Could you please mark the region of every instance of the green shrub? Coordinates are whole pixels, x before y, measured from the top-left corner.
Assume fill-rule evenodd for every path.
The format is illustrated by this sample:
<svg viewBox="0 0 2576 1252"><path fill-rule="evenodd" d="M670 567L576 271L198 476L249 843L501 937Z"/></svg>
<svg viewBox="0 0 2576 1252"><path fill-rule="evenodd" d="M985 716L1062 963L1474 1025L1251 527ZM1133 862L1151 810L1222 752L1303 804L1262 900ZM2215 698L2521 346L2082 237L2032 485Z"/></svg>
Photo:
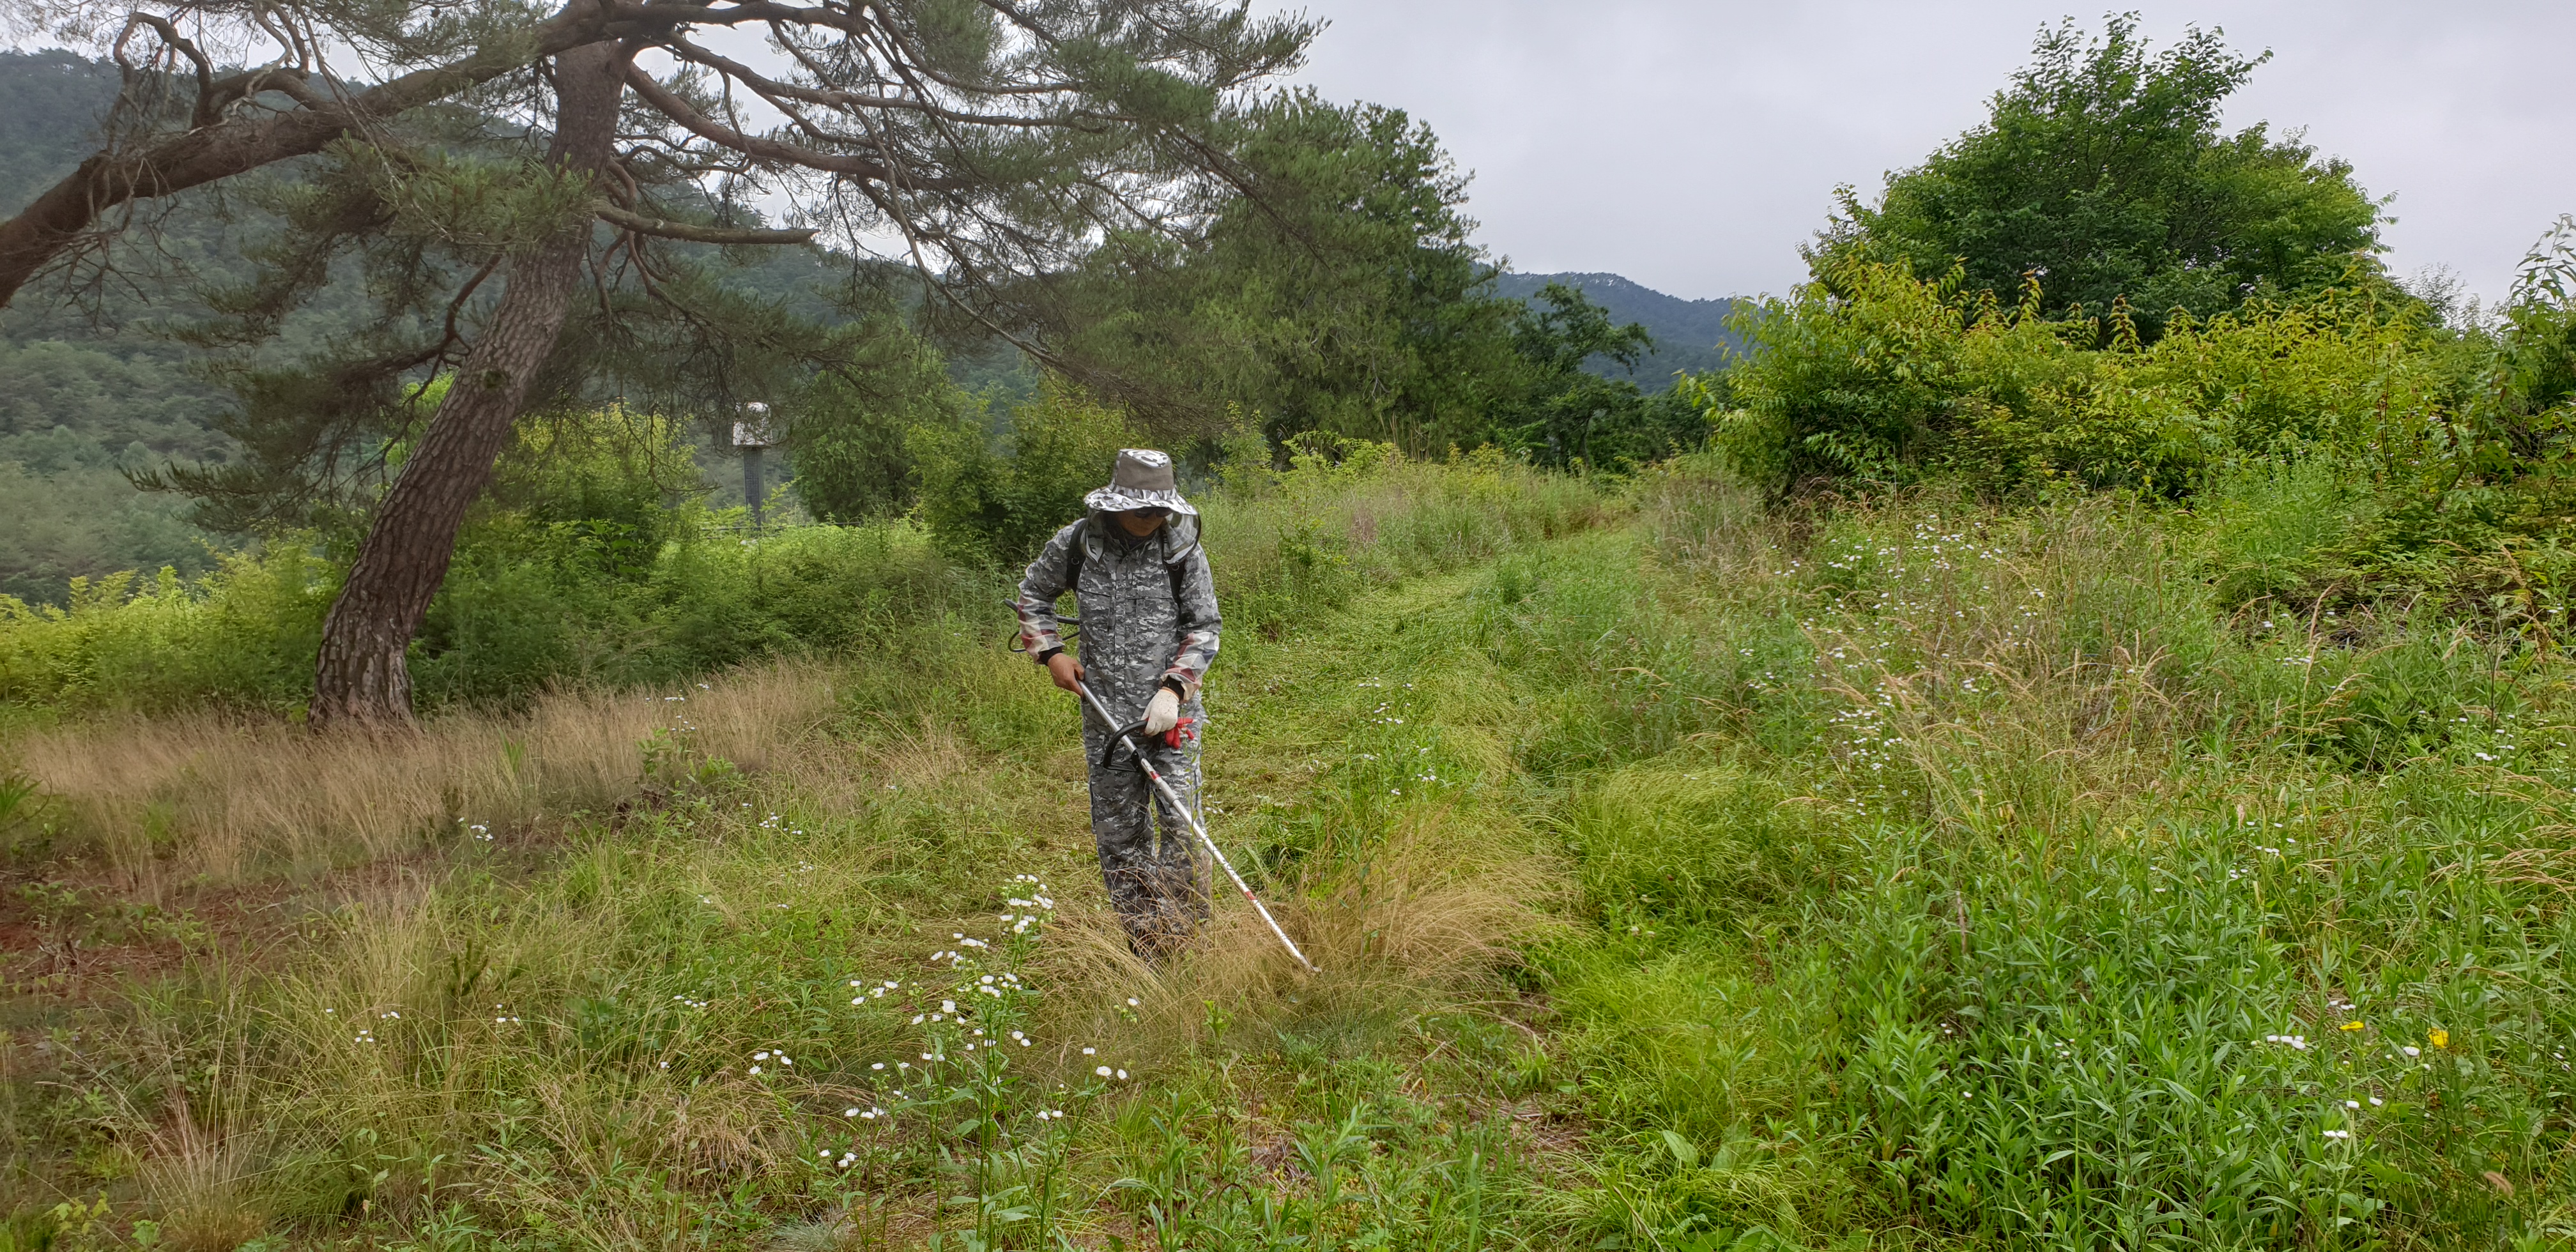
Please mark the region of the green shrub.
<svg viewBox="0 0 2576 1252"><path fill-rule="evenodd" d="M2006 494L2054 479L2176 496L2197 490L2208 473L2246 459L2332 454L2385 486L2449 486L2480 463L2481 449L2458 440L2457 423L2477 401L2451 343L2411 300L2371 286L2329 289L2293 304L2260 303L2205 321L2177 317L2154 344L2142 346L2123 309L2104 322L2043 320L2035 282L2017 310L1962 292L1957 272L1933 282L1855 254L1838 262L1827 278L1740 315L1757 352L1729 375L1733 406L1714 413L1720 444L1748 475L1779 492L1816 479L1913 480L1938 469L1962 473L1989 494Z"/></svg>
<svg viewBox="0 0 2576 1252"><path fill-rule="evenodd" d="M948 381L939 355L903 328L884 321L855 325L845 333L858 357L850 368L821 373L784 405L788 442L794 465L793 490L814 518L832 523L857 524L901 515L915 504L922 481L908 439L913 428L927 426L946 433L959 430L975 406Z"/></svg>
<svg viewBox="0 0 2576 1252"><path fill-rule="evenodd" d="M2207 524L2207 557L2220 599L2231 606L2271 598L2294 601L2317 582L2335 545L2343 538L2365 496L2325 461L2315 459L2286 465L2258 461L2212 474L2196 508Z"/></svg>
<svg viewBox="0 0 2576 1252"><path fill-rule="evenodd" d="M1118 449L1143 442L1124 414L1103 406L1072 386L1050 380L1035 402L1015 407L1000 450L975 425L913 427L906 444L921 477L920 514L942 551L967 564L1010 566L1031 559L1054 531L1083 515L1082 496L1108 482Z"/></svg>
<svg viewBox="0 0 2576 1252"><path fill-rule="evenodd" d="M858 527L800 526L748 538L689 525L692 514L672 524L684 526L637 577L620 577L604 567L595 534L560 524L534 530L525 545L463 554L440 595L414 652L415 689L423 704L513 702L551 683L620 686L666 684L755 657L848 647L993 602L997 613L1000 587L949 565L919 529L900 521Z"/></svg>
<svg viewBox="0 0 2576 1252"><path fill-rule="evenodd" d="M692 516L684 507L707 494L682 422L660 415L613 407L524 421L497 464L493 482L477 510L477 518L460 537L458 550L503 552L527 545L531 531L561 527L561 533L541 542L576 546L603 572L634 579L648 571L658 550Z"/></svg>
<svg viewBox="0 0 2576 1252"><path fill-rule="evenodd" d="M300 706L309 689L323 615L336 592L340 571L295 543L280 542L258 554L223 556L213 571L189 580L166 567L153 582L140 584L133 572L73 581L67 606L30 606L14 597L0 596L0 703L155 710L202 704L283 710Z"/></svg>

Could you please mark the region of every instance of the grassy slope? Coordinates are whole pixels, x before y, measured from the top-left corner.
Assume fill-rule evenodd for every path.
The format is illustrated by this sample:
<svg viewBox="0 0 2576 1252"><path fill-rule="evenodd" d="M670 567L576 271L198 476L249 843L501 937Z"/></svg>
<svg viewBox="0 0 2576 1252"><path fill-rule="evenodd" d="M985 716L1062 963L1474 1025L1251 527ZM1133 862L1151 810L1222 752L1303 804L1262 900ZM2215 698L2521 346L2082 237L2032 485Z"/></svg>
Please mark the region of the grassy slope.
<svg viewBox="0 0 2576 1252"><path fill-rule="evenodd" d="M2208 598L2207 551L2185 521L2091 502L2003 517L1934 499L1837 513L1807 533L1743 517L1728 496L1678 482L1656 515L1658 568L1645 606L1623 611L1635 664L1552 732L1562 759L1591 767L1565 822L1610 942L1571 946L1546 960L1598 1114L1640 1132L1643 1149L1610 1153L1602 1198L1637 1231L1774 1229L1814 1243L1965 1241L2008 1246L2553 1246L2568 1233L2566 906L2567 718L2555 661L2404 620L2218 614ZM1524 620L1570 646L1605 620L1580 604L1540 604ZM1631 730L1680 699L1706 730L1676 752ZM1539 570L1537 596L1605 597L1600 572Z"/></svg>
<svg viewBox="0 0 2576 1252"><path fill-rule="evenodd" d="M1558 1135L1536 1108L1505 1109L1494 1074L1533 1049L1510 987L1493 975L1554 887L1498 787L1424 810L1375 795L1379 768L1339 769L1347 736L1402 771L1504 756L1461 726L1442 749L1396 766L1374 671L1410 623L1455 616L1461 579L1442 565L1586 524L1598 501L1498 473L1393 470L1298 480L1225 514L1230 541L1276 531L1275 549L1225 552L1236 631L1212 693L1221 728L1214 814L1239 851L1267 843L1282 910L1329 972L1300 982L1233 908L1189 965L1154 978L1111 941L1089 857L1070 707L980 621L919 623L844 666L751 671L672 695L548 699L528 721L446 718L423 740L314 747L291 733L210 723L106 722L26 732L12 751L52 792L49 820L81 835L16 902L8 1122L22 1206L105 1184L115 1230L144 1215L175 1243L220 1247L257 1232L467 1246L504 1234L537 1246L594 1246L679 1229L728 1241L908 1242L937 1224L1150 1241L1158 1231L1392 1222L1480 1231L1509 1221L1509 1180L1536 1167L1510 1145ZM950 1021L913 1022L956 999L985 1008L974 1029L1023 1031L995 1072ZM1310 1200L1264 1209L1227 1179L1315 1179ZM1456 629L1414 630L1408 639L1474 661ZM1008 934L997 913L1044 916L1045 944ZM1291 617L1357 594L1364 606L1323 626ZM1007 1196L1026 1177L1039 1199L955 1207L958 1195ZM1045 993L976 1000L986 974ZM646 794L615 782L645 742ZM1449 1119L1448 1096L1492 1114ZM1381 1142L1457 1150L1372 1154Z"/></svg>
<svg viewBox="0 0 2576 1252"><path fill-rule="evenodd" d="M934 1228L1007 1246L1567 1246L2548 1246L2567 1231L2566 744L2554 664L2391 621L2222 620L2176 523L2089 504L2012 518L1922 502L1794 526L1753 516L1735 494L1680 475L1648 485L1638 525L1485 547L1491 561L1417 576L1302 629L1238 631L1212 683L1211 815L1232 849L1262 849L1276 902L1327 972L1296 979L1236 906L1191 961L1157 978L1126 959L1099 915L1064 701L970 629L939 627L830 675L745 676L628 719L679 718L652 803L608 817L609 792L562 789L601 817L490 790L491 829L262 898L290 933L228 927L122 995L18 1003L7 1128L35 1182L114 1192L112 1226L151 1213L174 1241L212 1247L254 1233L438 1245L621 1246L678 1232L719 1245L917 1246ZM63 908L61 924L181 925L145 911Z"/></svg>

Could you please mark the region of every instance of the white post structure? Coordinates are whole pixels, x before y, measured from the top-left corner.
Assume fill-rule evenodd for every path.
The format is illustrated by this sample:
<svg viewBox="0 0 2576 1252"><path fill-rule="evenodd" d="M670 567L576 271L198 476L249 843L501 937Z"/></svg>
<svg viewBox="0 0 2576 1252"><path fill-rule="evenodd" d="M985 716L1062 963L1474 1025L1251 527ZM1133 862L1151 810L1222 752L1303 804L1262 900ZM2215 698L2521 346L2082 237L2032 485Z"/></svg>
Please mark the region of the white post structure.
<svg viewBox="0 0 2576 1252"><path fill-rule="evenodd" d="M742 451L746 500L755 532L763 526L762 451L775 442L770 422L770 406L764 402L752 401L742 405L742 418L733 425L733 443Z"/></svg>

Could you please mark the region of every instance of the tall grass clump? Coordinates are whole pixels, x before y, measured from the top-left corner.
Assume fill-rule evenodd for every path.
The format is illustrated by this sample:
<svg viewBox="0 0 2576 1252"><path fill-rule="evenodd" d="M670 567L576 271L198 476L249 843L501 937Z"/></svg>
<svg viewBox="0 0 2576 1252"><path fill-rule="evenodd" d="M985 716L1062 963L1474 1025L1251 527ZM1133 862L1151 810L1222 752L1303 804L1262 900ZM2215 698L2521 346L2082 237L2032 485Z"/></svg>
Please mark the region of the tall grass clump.
<svg viewBox="0 0 2576 1252"><path fill-rule="evenodd" d="M834 706L833 671L808 663L737 670L667 695L569 691L542 696L522 713L461 713L432 719L416 732L318 738L283 723L236 720L210 714L89 719L18 732L6 751L45 799L45 832L13 850L21 860L93 858L130 897L160 902L181 889L231 885L278 873L299 877L511 832L530 833L577 811L605 812L662 778L710 756L756 770Z"/></svg>
<svg viewBox="0 0 2576 1252"><path fill-rule="evenodd" d="M167 1228L508 1246L657 1240L675 1231L837 1246L903 1246L970 1235L996 1248L1153 1237L1173 1243L1399 1239L1481 1245L1525 1219L1524 1182L1543 1167L1516 1112L1474 1117L1424 1096L1419 1082L1516 1091L1525 1033L1497 1018L1520 946L1553 930L1554 863L1515 817L1491 669L1458 627L1472 611L1451 582L1404 587L1385 617L1308 623L1283 643L1248 638L1211 682L1210 706L1228 721L1209 807L1220 834L1327 972L1299 978L1245 908L1224 900L1203 944L1157 971L1117 944L1092 864L1073 710L992 636L939 628L836 671L742 675L681 701L623 696L642 729L650 801L574 814L491 786L461 791L443 853L295 892L304 940L264 954L212 943L89 1018L102 1044L61 1061L48 1079L96 1098L87 1115L39 1127L66 1156L116 1160L152 1186L111 1187L120 1212ZM747 686L801 694L803 703L753 711ZM1327 781L1312 794L1286 782L1312 763ZM746 718L779 734L752 742L727 732ZM1386 1062L1437 1041L1425 1068ZM663 737L685 741L686 758L661 766ZM399 778L400 760L356 763ZM575 713L569 694L537 707Z"/></svg>
<svg viewBox="0 0 2576 1252"><path fill-rule="evenodd" d="M1913 1226L1993 1246L2438 1246L2548 1238L2565 1207L2563 1150L2542 1129L2570 1114L2560 1030L2576 1003L2552 956L2570 924L2556 875L2573 767L2550 659L2401 606L2301 615L2234 612L2213 587L2207 532L2153 508L2092 498L2003 513L1936 490L1713 534L1746 518L1723 486L1676 472L1656 488L1651 566L1560 563L1523 577L1563 639L1632 637L1663 687L1705 700L1704 731L1578 777L1563 819L1595 929L1546 960L1595 1109L1631 1137L1573 1212L1634 1237L1672 1242ZM1620 700L1644 676L1546 649L1512 671L1577 708ZM1687 605L1660 634L1634 604Z"/></svg>

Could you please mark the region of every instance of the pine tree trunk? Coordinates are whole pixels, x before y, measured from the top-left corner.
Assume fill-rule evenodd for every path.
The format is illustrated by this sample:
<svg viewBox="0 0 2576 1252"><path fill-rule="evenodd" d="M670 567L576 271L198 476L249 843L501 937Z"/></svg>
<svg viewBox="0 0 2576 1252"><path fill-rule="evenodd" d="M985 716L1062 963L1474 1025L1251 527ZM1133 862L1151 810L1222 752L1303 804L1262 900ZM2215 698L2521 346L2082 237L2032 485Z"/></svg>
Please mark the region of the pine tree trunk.
<svg viewBox="0 0 2576 1252"><path fill-rule="evenodd" d="M506 287L495 316L472 347L424 434L388 492L324 625L308 721L315 727L407 724L412 710L406 651L450 565L456 537L468 508L484 489L513 428L530 381L561 333L592 233L586 217L505 267ZM559 106L549 160L570 177L595 173L609 161L628 53L608 43L570 49L555 59Z"/></svg>

